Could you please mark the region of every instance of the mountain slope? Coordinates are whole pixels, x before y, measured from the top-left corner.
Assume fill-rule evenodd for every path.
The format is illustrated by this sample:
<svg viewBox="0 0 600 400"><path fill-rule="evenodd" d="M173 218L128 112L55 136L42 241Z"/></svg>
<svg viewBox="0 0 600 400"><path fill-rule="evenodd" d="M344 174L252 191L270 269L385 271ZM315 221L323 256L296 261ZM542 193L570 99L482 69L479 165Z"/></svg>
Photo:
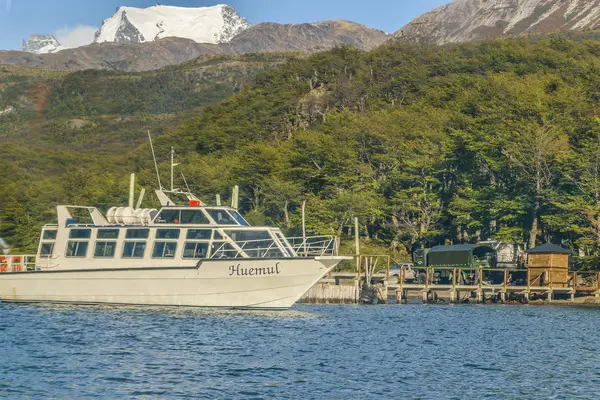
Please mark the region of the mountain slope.
<svg viewBox="0 0 600 400"><path fill-rule="evenodd" d="M425 41L440 44L455 42L466 42L498 37L505 35L517 35L527 33L544 33L571 30L585 30L596 29L600 27L600 0L455 0L451 3L437 8L419 17L395 33L396 38L411 41Z"/></svg>
<svg viewBox="0 0 600 400"><path fill-rule="evenodd" d="M96 35L95 43L110 42L143 42L152 41L168 37L188 38L199 43L208 43L215 44L228 42L235 36L251 26L248 21L238 15L232 7L225 5L191 8L157 5L148 8L120 7L112 17L105 20Z"/></svg>
<svg viewBox="0 0 600 400"><path fill-rule="evenodd" d="M356 23L347 21L322 21L324 22L281 25L274 23L265 23L259 24L237 35L230 43L233 52L238 53L267 52L306 51L312 52L323 50L342 45L346 45L363 50L369 50L381 44L389 38L384 32Z"/></svg>
<svg viewBox="0 0 600 400"><path fill-rule="evenodd" d="M342 45L346 45L365 50L371 49L388 40L389 36L383 32L358 24L342 21L329 21L313 24L295 24L291 25L271 24L260 24L244 31L228 43L212 44L198 43L189 39L172 37L144 43L98 43L74 49L69 49L50 54L36 54L14 51L0 51L0 64L22 65L51 69L77 71L87 69L106 69L128 71L148 71L171 65L176 65L203 55L217 54L240 55L250 53L279 52L315 52Z"/></svg>

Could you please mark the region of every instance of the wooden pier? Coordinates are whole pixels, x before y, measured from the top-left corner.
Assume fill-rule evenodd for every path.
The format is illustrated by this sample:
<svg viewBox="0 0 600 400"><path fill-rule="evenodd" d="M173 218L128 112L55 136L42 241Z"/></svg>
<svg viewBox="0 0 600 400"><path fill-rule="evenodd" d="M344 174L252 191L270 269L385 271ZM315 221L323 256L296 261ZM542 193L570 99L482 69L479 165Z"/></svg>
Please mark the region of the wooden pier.
<svg viewBox="0 0 600 400"><path fill-rule="evenodd" d="M592 296L600 297L600 273L592 272L569 272L566 284L557 284L550 279L550 271L544 271L540 274L536 273L534 277L528 269L503 269L481 268L474 269L431 267L411 268L401 267L398 276L390 275L389 265L386 274L374 274L369 277L370 283L378 288L384 300L393 299L399 304L406 304L409 299L430 303L442 301L453 303L473 302L482 303L489 301L499 303L517 302L527 303L531 300L543 300L551 302L557 299L575 301L576 297ZM359 273L336 273L321 281L301 299L306 303L359 303L361 286L366 277Z"/></svg>

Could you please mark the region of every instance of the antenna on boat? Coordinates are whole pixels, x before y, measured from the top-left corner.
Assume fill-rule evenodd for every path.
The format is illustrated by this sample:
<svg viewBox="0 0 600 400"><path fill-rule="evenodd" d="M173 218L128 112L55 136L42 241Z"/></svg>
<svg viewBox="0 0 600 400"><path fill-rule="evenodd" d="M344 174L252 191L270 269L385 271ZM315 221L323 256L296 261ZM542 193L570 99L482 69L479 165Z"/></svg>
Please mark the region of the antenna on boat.
<svg viewBox="0 0 600 400"><path fill-rule="evenodd" d="M163 190L162 184L161 184L159 171L156 159L155 153L151 136L150 131L151 130L148 130L148 134L150 142L151 149L154 163L158 182L160 191L161 190Z"/></svg>
<svg viewBox="0 0 600 400"><path fill-rule="evenodd" d="M232 192L232 201L231 206L232 208L237 210L239 207L239 186L235 185Z"/></svg>
<svg viewBox="0 0 600 400"><path fill-rule="evenodd" d="M187 192L190 193L191 193L191 191L188 184L186 179L182 171L181 174L181 175L186 186Z"/></svg>
<svg viewBox="0 0 600 400"><path fill-rule="evenodd" d="M140 195L137 202L136 209L139 209L141 207L145 194L146 190L143 188L142 187L140 194Z"/></svg>
<svg viewBox="0 0 600 400"><path fill-rule="evenodd" d="M129 199L128 204L129 208L133 208L134 204L135 188L135 175L133 172L130 176L130 182Z"/></svg>
<svg viewBox="0 0 600 400"><path fill-rule="evenodd" d="M171 147L171 192L175 192L174 183L174 168L180 164L178 164L174 163L174 159L175 151L174 147ZM189 188L188 191L189 193Z"/></svg>

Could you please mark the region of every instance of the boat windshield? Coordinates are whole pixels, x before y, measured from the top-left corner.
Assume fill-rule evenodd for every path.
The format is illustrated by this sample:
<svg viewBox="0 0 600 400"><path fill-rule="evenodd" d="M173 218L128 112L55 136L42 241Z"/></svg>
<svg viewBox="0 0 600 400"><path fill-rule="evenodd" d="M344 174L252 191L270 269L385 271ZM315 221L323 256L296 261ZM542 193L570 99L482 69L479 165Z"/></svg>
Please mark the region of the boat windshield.
<svg viewBox="0 0 600 400"><path fill-rule="evenodd" d="M235 218L231 216L227 210L223 209L206 209L206 210L215 222L219 225L239 225Z"/></svg>
<svg viewBox="0 0 600 400"><path fill-rule="evenodd" d="M173 224L196 225L209 225L210 223L208 219L201 210L192 210L170 209L163 209L158 215L155 220L155 223L164 224Z"/></svg>
<svg viewBox="0 0 600 400"><path fill-rule="evenodd" d="M230 213L237 222L242 226L250 226L250 224L236 211L229 211Z"/></svg>

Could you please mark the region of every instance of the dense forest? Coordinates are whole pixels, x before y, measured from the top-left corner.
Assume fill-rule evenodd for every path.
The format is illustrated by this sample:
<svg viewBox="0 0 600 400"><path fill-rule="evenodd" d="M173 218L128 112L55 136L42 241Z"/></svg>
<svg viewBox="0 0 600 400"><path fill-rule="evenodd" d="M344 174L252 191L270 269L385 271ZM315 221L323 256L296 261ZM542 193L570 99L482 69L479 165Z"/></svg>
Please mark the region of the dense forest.
<svg viewBox="0 0 600 400"><path fill-rule="evenodd" d="M40 224L51 221L55 203L75 202L104 207L125 203L128 173L138 172L140 187L156 187L148 146L143 141L146 129L160 132L155 144L166 177L168 149L174 145L191 188L210 203L217 193L226 199L233 185L240 184L243 211L254 224L278 224L291 233L298 233L300 204L306 199L310 232L348 237L354 215L361 221L363 241L374 250L407 255L417 246L469 242L492 238L534 244L549 241L568 243L590 257L600 254L600 41L578 38L569 37L523 38L439 47L392 42L368 53L342 47L310 56L268 61L269 65L244 74L246 84L228 82L221 89L207 90L202 102L181 89L190 66L172 67L149 78L104 72L88 72L37 78L12 71L11 80L21 82L9 91L31 100L29 110L0 116L2 154L0 202L0 235L21 251L33 249ZM65 118L82 118L88 125L68 134L55 133L65 129ZM47 95L40 101L37 89L42 81ZM120 82L108 91L105 81ZM124 136L107 133L112 126ZM161 87L157 93L139 87Z"/></svg>

